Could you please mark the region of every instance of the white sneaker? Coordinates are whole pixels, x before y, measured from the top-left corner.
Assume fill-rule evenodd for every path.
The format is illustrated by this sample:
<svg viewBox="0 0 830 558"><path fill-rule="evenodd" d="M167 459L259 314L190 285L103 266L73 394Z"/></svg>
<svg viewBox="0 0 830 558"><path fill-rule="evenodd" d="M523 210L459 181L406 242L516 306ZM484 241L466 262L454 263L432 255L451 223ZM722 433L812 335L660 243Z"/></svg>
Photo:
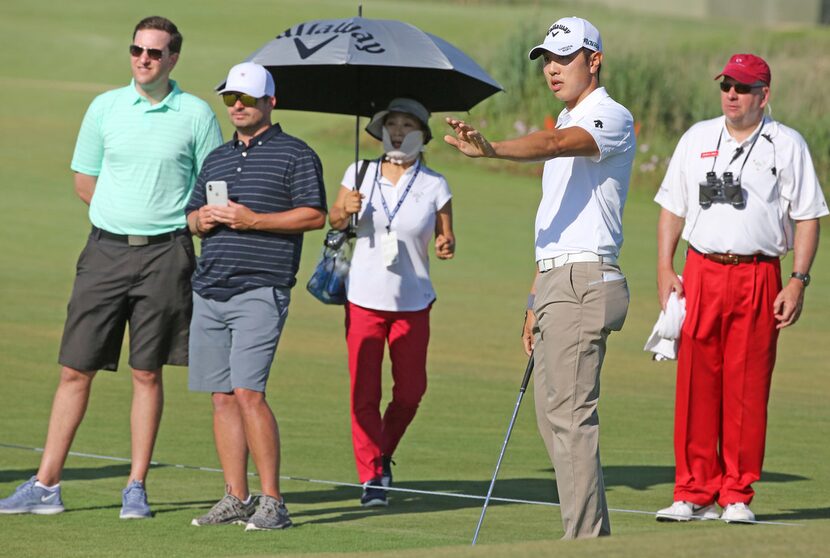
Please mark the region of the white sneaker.
<svg viewBox="0 0 830 558"><path fill-rule="evenodd" d="M726 506L720 518L728 523L747 523L755 521L755 515L745 503L734 503Z"/></svg>
<svg viewBox="0 0 830 558"><path fill-rule="evenodd" d="M662 522L686 522L693 519L708 520L718 519L719 515L715 504L704 506L697 505L687 501L675 501L671 506L658 511L656 515L656 520Z"/></svg>

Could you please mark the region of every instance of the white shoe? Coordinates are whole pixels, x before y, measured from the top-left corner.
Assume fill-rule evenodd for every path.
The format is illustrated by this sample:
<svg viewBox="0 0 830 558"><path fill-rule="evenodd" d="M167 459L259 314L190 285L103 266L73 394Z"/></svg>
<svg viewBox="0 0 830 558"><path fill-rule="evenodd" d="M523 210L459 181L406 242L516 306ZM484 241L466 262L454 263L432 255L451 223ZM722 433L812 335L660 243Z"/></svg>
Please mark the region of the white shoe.
<svg viewBox="0 0 830 558"><path fill-rule="evenodd" d="M755 521L755 515L745 503L734 503L726 506L720 518L728 523L736 522L737 523L747 523Z"/></svg>
<svg viewBox="0 0 830 558"><path fill-rule="evenodd" d="M704 506L697 505L687 501L675 501L671 506L658 511L656 515L656 520L662 522L686 522L693 519L708 520L718 519L719 515L715 504Z"/></svg>

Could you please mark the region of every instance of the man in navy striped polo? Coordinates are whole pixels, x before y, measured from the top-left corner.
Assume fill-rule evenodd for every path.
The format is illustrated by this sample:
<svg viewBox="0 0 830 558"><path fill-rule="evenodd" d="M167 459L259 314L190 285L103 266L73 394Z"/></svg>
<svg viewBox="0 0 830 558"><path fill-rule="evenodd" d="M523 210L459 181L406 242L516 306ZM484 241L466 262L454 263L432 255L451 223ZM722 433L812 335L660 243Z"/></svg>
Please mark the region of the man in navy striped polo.
<svg viewBox="0 0 830 558"><path fill-rule="evenodd" d="M215 440L226 483L226 494L207 514L192 521L193 526L246 523L246 530L280 529L292 526L279 489L280 442L277 423L265 397L266 382L285 320L302 249L303 231L323 228L327 211L321 163L315 152L300 140L284 133L279 124L271 124L271 112L276 104L274 80L268 71L256 63L242 63L232 68L221 94L236 132L232 140L212 152L206 160L186 209L189 229L202 238L202 250L193 279L194 312L190 332L190 390L212 392ZM262 494L257 503L249 492L247 481L247 458L250 450L260 478ZM227 205L208 204L206 188L228 191Z"/></svg>

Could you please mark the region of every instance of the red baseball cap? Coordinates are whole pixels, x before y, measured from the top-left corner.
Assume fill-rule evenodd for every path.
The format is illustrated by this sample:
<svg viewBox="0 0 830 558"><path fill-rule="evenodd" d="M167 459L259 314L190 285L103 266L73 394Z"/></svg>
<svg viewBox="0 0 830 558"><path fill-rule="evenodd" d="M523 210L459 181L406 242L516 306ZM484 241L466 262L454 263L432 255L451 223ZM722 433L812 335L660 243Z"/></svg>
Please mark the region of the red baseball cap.
<svg viewBox="0 0 830 558"><path fill-rule="evenodd" d="M715 79L725 76L731 77L741 83L748 84L753 84L760 81L767 85L770 85L771 79L771 72L767 63L761 58L752 54L735 54L729 60L721 72Z"/></svg>

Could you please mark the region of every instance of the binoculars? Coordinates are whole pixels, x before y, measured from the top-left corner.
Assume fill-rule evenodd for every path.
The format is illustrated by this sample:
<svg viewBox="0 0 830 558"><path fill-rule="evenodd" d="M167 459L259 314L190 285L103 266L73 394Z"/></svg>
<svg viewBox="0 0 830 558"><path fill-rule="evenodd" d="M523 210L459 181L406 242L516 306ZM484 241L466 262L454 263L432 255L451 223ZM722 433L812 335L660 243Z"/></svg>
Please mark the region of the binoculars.
<svg viewBox="0 0 830 558"><path fill-rule="evenodd" d="M714 203L727 203L738 209L745 207L745 201L742 192L740 178L734 178L732 172L724 172L721 179L714 171L706 172L706 180L699 183L699 201L700 205L703 209L707 209Z"/></svg>

